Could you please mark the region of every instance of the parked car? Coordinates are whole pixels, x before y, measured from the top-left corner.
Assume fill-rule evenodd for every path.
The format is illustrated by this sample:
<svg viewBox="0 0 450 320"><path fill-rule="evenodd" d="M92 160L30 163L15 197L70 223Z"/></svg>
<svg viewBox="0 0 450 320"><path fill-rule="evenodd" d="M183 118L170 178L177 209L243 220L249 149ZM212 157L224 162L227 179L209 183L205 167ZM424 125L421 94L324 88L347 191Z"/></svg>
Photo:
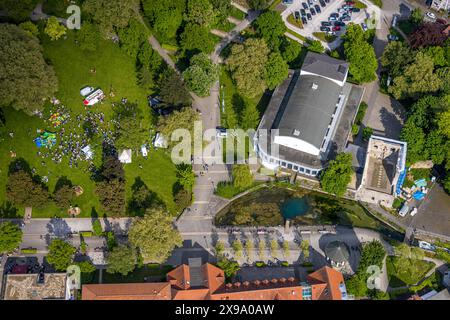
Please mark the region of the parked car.
<svg viewBox="0 0 450 320"><path fill-rule="evenodd" d="M435 14L431 12L427 12L426 15L428 18L432 19L436 19L436 15Z"/></svg>
<svg viewBox="0 0 450 320"><path fill-rule="evenodd" d="M320 31L324 32L328 32L331 31L330 27L326 27L322 26L320 27Z"/></svg>
<svg viewBox="0 0 450 320"><path fill-rule="evenodd" d="M289 5L293 3L293 0L283 0L282 3L286 5Z"/></svg>
<svg viewBox="0 0 450 320"><path fill-rule="evenodd" d="M349 16L344 16L340 18L339 17L339 21L343 21L346 22L351 21L351 17Z"/></svg>
<svg viewBox="0 0 450 320"><path fill-rule="evenodd" d="M302 16L301 20L302 18L302 22L305 26L307 24L307 20L305 16Z"/></svg>
<svg viewBox="0 0 450 320"><path fill-rule="evenodd" d="M398 17L398 15L393 15L392 23L392 27L395 27L397 23Z"/></svg>
<svg viewBox="0 0 450 320"><path fill-rule="evenodd" d="M399 39L399 37L398 36L393 34L389 34L388 36L388 40L391 41L398 41Z"/></svg>
<svg viewBox="0 0 450 320"><path fill-rule="evenodd" d="M345 4L350 6L354 6L355 4L355 2L351 1L345 1Z"/></svg>
<svg viewBox="0 0 450 320"><path fill-rule="evenodd" d="M368 29L367 25L365 23L361 23L361 28L362 26L363 31L367 31Z"/></svg>
<svg viewBox="0 0 450 320"><path fill-rule="evenodd" d="M308 7L307 3L303 2L302 3L303 10L304 8L305 10L309 8Z"/></svg>
<svg viewBox="0 0 450 320"><path fill-rule="evenodd" d="M171 106L167 106L165 107L158 107L152 108L154 113L157 115L162 116L167 116L174 112L177 109Z"/></svg>
<svg viewBox="0 0 450 320"><path fill-rule="evenodd" d="M316 15L316 12L312 6L310 9L310 12L313 16Z"/></svg>
<svg viewBox="0 0 450 320"><path fill-rule="evenodd" d="M312 0L308 0L308 3L310 7L313 6L313 1Z"/></svg>
<svg viewBox="0 0 450 320"><path fill-rule="evenodd" d="M334 24L334 26L344 27L345 25L345 23L341 21L335 21Z"/></svg>
<svg viewBox="0 0 450 320"><path fill-rule="evenodd" d="M223 127L218 126L217 128L216 126L216 135L219 137L227 137L227 129Z"/></svg>
<svg viewBox="0 0 450 320"><path fill-rule="evenodd" d="M331 12L330 17L333 17L338 18L339 16L339 14L337 13L332 13Z"/></svg>
<svg viewBox="0 0 450 320"><path fill-rule="evenodd" d="M332 29L332 31L340 31L341 29L341 27L339 26L334 26Z"/></svg>
<svg viewBox="0 0 450 320"><path fill-rule="evenodd" d="M324 0L326 4L330 3L330 0Z"/></svg>
<svg viewBox="0 0 450 320"><path fill-rule="evenodd" d="M302 17L306 16L306 12L305 9L300 9L300 12Z"/></svg>
<svg viewBox="0 0 450 320"><path fill-rule="evenodd" d="M331 22L332 21L337 21L337 18L333 16L331 16L327 19Z"/></svg>
<svg viewBox="0 0 450 320"><path fill-rule="evenodd" d="M353 7L351 10L351 12L360 12L360 8Z"/></svg>
<svg viewBox="0 0 450 320"><path fill-rule="evenodd" d="M319 13L321 13L321 9L319 5L316 4L314 7L316 12Z"/></svg>
<svg viewBox="0 0 450 320"><path fill-rule="evenodd" d="M322 8L324 8L326 5L327 4L323 1L325 0L319 0L319 3Z"/></svg>
<svg viewBox="0 0 450 320"><path fill-rule="evenodd" d="M332 26L331 25L331 23L327 21L322 21L321 24L321 26L328 27Z"/></svg>
<svg viewBox="0 0 450 320"><path fill-rule="evenodd" d="M148 102L149 106L153 108L154 107L155 107L161 103L161 101L159 97L160 96L154 96L150 95L149 97L148 95Z"/></svg>
<svg viewBox="0 0 450 320"><path fill-rule="evenodd" d="M310 13L307 13L307 18L308 20L312 20L312 17Z"/></svg>
<svg viewBox="0 0 450 320"><path fill-rule="evenodd" d="M294 11L294 18L298 20L300 19L300 12L298 11Z"/></svg>

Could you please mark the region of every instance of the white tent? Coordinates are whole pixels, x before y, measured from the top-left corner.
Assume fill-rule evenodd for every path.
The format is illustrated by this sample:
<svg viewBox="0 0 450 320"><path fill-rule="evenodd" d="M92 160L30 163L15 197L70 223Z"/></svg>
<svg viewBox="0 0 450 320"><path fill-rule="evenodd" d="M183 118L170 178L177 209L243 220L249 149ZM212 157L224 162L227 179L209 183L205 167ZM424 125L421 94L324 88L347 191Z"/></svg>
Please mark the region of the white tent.
<svg viewBox="0 0 450 320"><path fill-rule="evenodd" d="M87 160L89 160L93 158L93 153L89 145L85 146L85 147L81 149L85 156Z"/></svg>
<svg viewBox="0 0 450 320"><path fill-rule="evenodd" d="M132 161L132 153L131 149L125 149L121 151L120 154L118 158L121 163L131 163Z"/></svg>
<svg viewBox="0 0 450 320"><path fill-rule="evenodd" d="M153 145L158 148L166 148L168 147L167 142L163 135L162 135L159 133L157 133L155 138L153 142Z"/></svg>

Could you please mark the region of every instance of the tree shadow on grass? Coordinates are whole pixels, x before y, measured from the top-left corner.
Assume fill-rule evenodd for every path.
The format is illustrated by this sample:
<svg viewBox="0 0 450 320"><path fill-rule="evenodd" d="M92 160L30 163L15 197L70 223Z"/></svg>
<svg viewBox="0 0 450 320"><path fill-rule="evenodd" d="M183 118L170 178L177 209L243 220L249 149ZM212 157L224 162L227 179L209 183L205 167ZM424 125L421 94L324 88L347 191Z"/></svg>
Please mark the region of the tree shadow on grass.
<svg viewBox="0 0 450 320"><path fill-rule="evenodd" d="M164 203L155 192L151 191L140 177L136 177L134 183L131 188L132 192L132 198L128 202L127 207L127 211L130 215L135 216L143 216L146 210L150 208L157 207L165 207Z"/></svg>
<svg viewBox="0 0 450 320"><path fill-rule="evenodd" d="M21 217L18 213L18 209L12 205L13 204L8 201L5 201L0 208L0 218L12 219L15 218L21 218Z"/></svg>

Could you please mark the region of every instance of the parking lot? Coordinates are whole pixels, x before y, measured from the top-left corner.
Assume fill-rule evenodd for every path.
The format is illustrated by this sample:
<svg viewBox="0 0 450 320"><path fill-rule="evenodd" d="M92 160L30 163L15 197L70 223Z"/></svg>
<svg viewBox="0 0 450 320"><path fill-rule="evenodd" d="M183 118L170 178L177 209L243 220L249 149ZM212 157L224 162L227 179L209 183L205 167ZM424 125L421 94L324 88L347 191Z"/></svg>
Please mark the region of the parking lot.
<svg viewBox="0 0 450 320"><path fill-rule="evenodd" d="M330 0L326 3L324 8L320 3L320 0L312 0L308 3L308 0L294 0L292 4L288 6L286 10L282 14L285 21L289 15L298 11L300 15L303 12L310 15L311 21L306 18L307 23L303 25L303 29L298 28L288 23L288 28L299 33L308 38L312 39L316 39L312 34L316 32L324 32L320 30L323 22L329 22L330 15L338 13L339 9L346 4L346 0ZM344 21L345 24L351 23L360 24L362 23L371 16L367 9L362 9L358 12L350 12L350 21ZM339 36L345 33L345 27L341 27L340 30L335 30L333 35ZM320 14L314 9L316 13L315 15L311 15L310 7L315 8L317 4L320 8ZM342 9L337 18L338 21L344 14ZM333 32L334 23L332 21L329 34ZM307 4L308 7L305 11L303 3ZM371 8L369 4L367 8ZM368 5L365 1L364 4ZM305 19L299 19L304 21ZM312 3L312 6L309 4Z"/></svg>

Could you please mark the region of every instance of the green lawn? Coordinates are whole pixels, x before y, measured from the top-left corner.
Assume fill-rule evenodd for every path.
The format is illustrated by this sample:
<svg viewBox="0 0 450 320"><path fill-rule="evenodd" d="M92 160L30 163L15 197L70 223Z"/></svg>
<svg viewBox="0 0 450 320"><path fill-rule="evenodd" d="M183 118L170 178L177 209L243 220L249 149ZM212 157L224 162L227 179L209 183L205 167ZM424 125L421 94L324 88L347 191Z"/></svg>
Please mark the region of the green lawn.
<svg viewBox="0 0 450 320"><path fill-rule="evenodd" d="M424 277L435 264L432 262L414 259L410 259L408 266L404 267L400 266L398 262L400 258L392 256L390 256L386 259L389 284L392 287L397 287L409 285L413 285L417 283L424 278Z"/></svg>
<svg viewBox="0 0 450 320"><path fill-rule="evenodd" d="M246 13L240 10L233 6L232 5L229 14L231 16L235 18L240 20L244 20L246 15Z"/></svg>
<svg viewBox="0 0 450 320"><path fill-rule="evenodd" d="M86 113L79 90L86 85L102 88L107 96L106 101L90 108L95 112L102 112L106 115L104 126L111 128L110 120L113 113L111 102L118 102L122 97L126 97L131 102L137 102L143 113L146 121L151 121L152 117L147 105L146 96L151 92L145 92L136 84L135 61L125 53L115 44L109 41L100 40L98 50L93 53L88 53L81 51L74 41L73 33L69 31L67 39L51 42L48 38L43 40L44 55L54 66L59 82L59 91L55 96L71 111L71 120L65 127L66 132L82 132L82 127L78 127L76 115ZM5 134L0 135L1 142L0 147L0 205L5 203L5 188L9 164L13 160L10 156L10 150L16 152L18 158L24 158L32 168L36 168L36 174L49 177L48 188L52 192L59 177L65 176L75 185L82 185L85 194L76 199L75 204L82 209L81 217L90 217L93 207L99 214L103 214L98 200L94 193L95 185L90 178L86 163L80 162L78 168L70 168L68 164L68 158L64 157L62 163L56 164L49 158L43 159L37 155L38 150L33 141L36 136L37 129L59 132L60 128L54 129L46 120L50 114L51 106L47 104L43 119L28 116L23 113L10 109L5 110L6 123ZM168 155L161 150L151 150L147 161L135 151L133 155L133 163L125 165L127 196L131 196L131 187L134 183L136 178L140 177L147 185L149 189L157 193L173 214L175 210L172 194L172 187L176 181L176 170ZM66 210L58 209L53 203L47 207L40 209L33 208L33 217L67 216ZM91 142L94 152L94 162L97 167L101 165L101 140ZM111 89L116 94L113 98L108 95ZM19 208L18 214L23 216L23 209ZM14 133L13 139L8 135L9 131ZM95 68L95 73L90 72L91 68ZM44 166L40 163L44 161Z"/></svg>
<svg viewBox="0 0 450 320"><path fill-rule="evenodd" d="M303 24L301 20L299 20L295 19L294 14L290 14L292 15L289 15L287 19L288 23L290 23L292 25L301 29L303 29Z"/></svg>
<svg viewBox="0 0 450 320"><path fill-rule="evenodd" d="M299 39L303 41L307 41L306 37L304 37L304 36L289 29L285 30L290 34Z"/></svg>
<svg viewBox="0 0 450 320"><path fill-rule="evenodd" d="M335 41L337 37L333 35L328 35L323 32L313 32L313 36L314 36L318 39L322 41L324 41L328 43Z"/></svg>

